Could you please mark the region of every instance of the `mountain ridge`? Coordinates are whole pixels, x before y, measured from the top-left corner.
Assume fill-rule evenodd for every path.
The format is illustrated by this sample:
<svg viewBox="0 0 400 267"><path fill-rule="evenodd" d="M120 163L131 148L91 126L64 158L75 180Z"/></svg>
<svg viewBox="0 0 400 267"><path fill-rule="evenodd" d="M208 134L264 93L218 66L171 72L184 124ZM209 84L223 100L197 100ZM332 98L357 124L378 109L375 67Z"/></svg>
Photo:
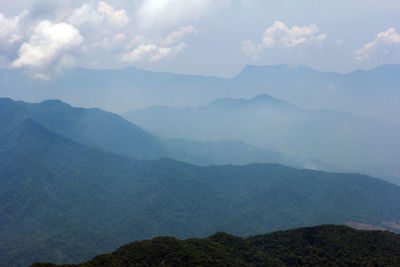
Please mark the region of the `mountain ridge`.
<svg viewBox="0 0 400 267"><path fill-rule="evenodd" d="M147 106L162 105L182 107L204 105L220 98L250 98L263 93L309 109L328 109L348 111L352 113L374 117L394 122L400 122L397 116L399 112L398 103L400 98L399 87L399 67L395 65L382 66L367 70L350 72L345 74L319 71L306 67L292 67L287 65L253 66L244 67L241 72L230 79L197 75L184 75L173 73L154 72L135 68L130 68L111 70L71 69L58 78L48 81L39 80L25 75L22 71L14 69L10 70L6 69L0 70L0 81L2 85L0 96L23 100L36 102L51 98L60 99L76 106L97 107L118 113L125 112L134 108L143 108Z"/></svg>
<svg viewBox="0 0 400 267"><path fill-rule="evenodd" d="M29 120L12 121L0 131L0 224L0 240L8 245L0 250L0 261L8 266L25 266L36 261L46 261L74 263L84 261L102 252L111 250L124 243L164 235L171 235L181 238L205 236L220 231L244 236L303 226L327 223L341 224L352 221L380 226L385 222L397 222L400 218L400 187L378 179L358 174L331 173L297 169L275 164L250 164L242 166L227 165L203 167L163 158L155 161L139 160L86 146L51 131L39 123ZM7 109L0 104L0 116L7 117Z"/></svg>
<svg viewBox="0 0 400 267"><path fill-rule="evenodd" d="M365 231L355 230L344 226L328 225L320 226L308 227L276 232L264 235L253 236L246 238L237 237L223 232L216 233L208 237L200 239L196 238L181 240L171 237L158 237L151 240L140 241L127 244L110 253L97 256L90 261L73 266L135 266L139 265L186 266L286 266L330 265L351 266L376 265L396 265L400 259L400 236L389 232L375 231ZM42 263L32 264L32 267L50 267L58 265Z"/></svg>
<svg viewBox="0 0 400 267"><path fill-rule="evenodd" d="M373 118L325 109L321 110L304 109L292 104L264 94L254 98L246 99L221 99L202 106L185 108L160 106L134 110L123 114L125 118L146 130L164 138L181 139L197 141L240 140L251 145L280 152L287 155L293 155L299 158L316 159L337 167L336 171L350 171L368 173L374 176L384 177L400 184L400 169L395 159L400 157L395 148L400 146L396 136L400 134L400 123L390 123Z"/></svg>

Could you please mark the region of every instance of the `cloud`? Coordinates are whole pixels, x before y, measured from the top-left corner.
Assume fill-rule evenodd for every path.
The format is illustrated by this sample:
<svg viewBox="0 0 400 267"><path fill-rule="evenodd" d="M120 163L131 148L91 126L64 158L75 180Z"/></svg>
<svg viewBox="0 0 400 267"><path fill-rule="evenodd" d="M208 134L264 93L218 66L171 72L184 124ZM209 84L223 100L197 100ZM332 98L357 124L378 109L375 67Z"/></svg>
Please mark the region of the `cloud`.
<svg viewBox="0 0 400 267"><path fill-rule="evenodd" d="M129 18L127 12L123 9L117 10L112 6L104 2L99 1L97 7L98 8L94 8L92 4L83 4L80 8L74 9L68 19L68 22L73 25L78 26L85 23L90 23L96 25L98 25L105 21L106 21L118 27L122 27L129 23Z"/></svg>
<svg viewBox="0 0 400 267"><path fill-rule="evenodd" d="M161 45L166 46L171 45L180 41L184 35L196 33L197 32L195 28L191 25L187 25L189 26L181 27L177 30L172 32L166 37L161 41Z"/></svg>
<svg viewBox="0 0 400 267"><path fill-rule="evenodd" d="M262 39L260 43L256 45L253 42L249 40L242 43L242 50L249 56L254 58L258 58L258 54L265 49L272 48L276 46L289 47L295 47L307 43L315 42L319 43L326 39L327 35L325 34L319 34L319 28L314 24L307 26L299 27L301 26L296 26L289 28L283 23L279 21L275 21L273 25L265 30Z"/></svg>
<svg viewBox="0 0 400 267"><path fill-rule="evenodd" d="M360 61L370 59L374 57L378 57L387 56L395 52L400 52L400 36L394 28L389 28L387 31L378 33L374 40L366 44L360 49L354 51L355 59Z"/></svg>
<svg viewBox="0 0 400 267"><path fill-rule="evenodd" d="M198 19L219 7L227 4L230 0L144 0L137 10L136 14L140 28L148 29L154 27L173 27L191 22L194 20Z"/></svg>
<svg viewBox="0 0 400 267"><path fill-rule="evenodd" d="M12 67L16 68L25 67L37 69L39 72L45 70L50 65L63 65L67 62L69 65L72 59L69 57L64 57L64 53L69 51L83 42L83 38L78 29L71 25L66 23L57 23L55 24L47 20L43 20L35 28L28 42L24 42L18 51L18 58L12 63Z"/></svg>
<svg viewBox="0 0 400 267"><path fill-rule="evenodd" d="M127 37L126 36L124 33L120 33L118 34L117 34L111 38L103 38L102 40L95 42L91 44L91 47L99 47L109 49L113 49L121 46L121 44L125 42Z"/></svg>
<svg viewBox="0 0 400 267"><path fill-rule="evenodd" d="M159 49L157 45L153 44L149 44L145 45L146 44L141 44L132 51L123 55L122 59L125 61L133 62L142 61L146 59L151 58L157 53L158 49Z"/></svg>
<svg viewBox="0 0 400 267"><path fill-rule="evenodd" d="M80 8L74 9L68 19L68 22L73 25L78 26L85 23L89 23L97 25L101 23L104 19L104 16L101 14L95 9L93 7L91 4L83 4Z"/></svg>
<svg viewBox="0 0 400 267"><path fill-rule="evenodd" d="M121 27L126 25L129 21L129 19L125 10L123 9L119 10L115 10L113 6L111 6L104 2L98 2L98 9L97 7L98 12L105 14L107 19L112 23L117 26Z"/></svg>
<svg viewBox="0 0 400 267"><path fill-rule="evenodd" d="M145 36L141 35L136 36L130 43L127 47L136 47L130 52L122 54L122 60L126 62L153 61L158 61L168 56L172 56L177 54L185 48L186 44L180 40L187 34L192 34L197 32L195 28L191 25L187 25L189 26L181 27L177 30L173 31L164 38L154 38L153 40Z"/></svg>
<svg viewBox="0 0 400 267"><path fill-rule="evenodd" d="M122 60L126 62L152 61L158 61L165 57L175 55L181 51L186 47L186 43L180 42L179 44L169 47L163 47L156 44L142 44L137 47L130 52L122 55Z"/></svg>
<svg viewBox="0 0 400 267"><path fill-rule="evenodd" d="M23 11L22 13L17 16L10 18L5 17L1 12L0 15L0 41L5 42L10 45L22 39L21 30L21 21L28 13L28 11Z"/></svg>

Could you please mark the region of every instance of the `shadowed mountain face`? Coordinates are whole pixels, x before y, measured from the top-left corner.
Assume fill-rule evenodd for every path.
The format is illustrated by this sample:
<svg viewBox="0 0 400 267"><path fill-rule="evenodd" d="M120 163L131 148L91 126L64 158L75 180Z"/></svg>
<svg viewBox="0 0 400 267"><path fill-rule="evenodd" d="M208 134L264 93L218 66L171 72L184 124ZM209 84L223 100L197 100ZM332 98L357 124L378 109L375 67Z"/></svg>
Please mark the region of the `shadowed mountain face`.
<svg viewBox="0 0 400 267"><path fill-rule="evenodd" d="M118 113L127 111L133 108L141 108L154 105L183 106L192 106L203 105L219 98L249 98L265 93L309 109L331 109L347 111L357 114L370 116L394 122L400 122L399 110L400 94L400 65L386 65L367 71L361 70L345 74L329 72L321 72L305 67L291 67L286 65L266 66L254 66L248 65L235 77L231 79L152 72L133 68L129 68L118 70L104 70L72 69L62 76L50 81L45 81L32 78L19 70L0 70L0 96L30 101L42 101L46 99L60 99L77 106L98 107Z"/></svg>
<svg viewBox="0 0 400 267"><path fill-rule="evenodd" d="M50 100L37 104L31 104L19 101L20 102L13 101L9 99L0 99L0 119L5 123L10 120L14 121L20 121L29 118L39 123L44 127L49 130L80 143L90 146L121 154L128 155L137 158L155 159L164 156L166 152L160 140L144 131L138 127L121 118L120 116L97 109L88 109L76 108L57 100Z"/></svg>
<svg viewBox="0 0 400 267"><path fill-rule="evenodd" d="M199 167L166 159L155 161L140 161L84 146L51 131L32 119L12 122L0 131L0 226L0 239L7 246L1 246L0 261L7 266L25 266L36 261L69 262L81 262L102 252L109 251L124 243L164 235L171 235L181 238L204 236L221 230L238 235L249 235L302 226L329 223L341 224L351 221L380 225L384 222L397 222L400 217L400 187L380 180L357 174L339 174L297 169L271 164L254 164L242 166L221 166Z"/></svg>
<svg viewBox="0 0 400 267"><path fill-rule="evenodd" d="M326 225L313 227L302 228L245 238L236 237L225 233L217 233L209 237L201 239L188 239L183 241L170 237L160 237L149 240L131 243L123 246L109 254L100 255L88 262L76 266L136 266L140 265L151 266L297 266L312 265L316 266L329 265L346 266L397 265L400 260L400 236L394 233L377 231L359 231L343 226ZM50 267L56 265L38 263L31 267Z"/></svg>
<svg viewBox="0 0 400 267"><path fill-rule="evenodd" d="M283 101L275 99L267 95L261 95L251 99L223 99L217 100L205 106L190 108L173 108L162 106L157 106L138 110L134 110L124 114L125 118L154 134L167 138L180 138L199 141L227 139L241 140L252 145L263 147L293 155L299 158L314 158L338 166L338 170L344 170L359 171L386 178L392 181L400 182L400 142L398 136L400 136L400 124L393 124L366 117L357 116L347 113L324 110L315 111L303 109ZM305 167L312 168L311 164Z"/></svg>

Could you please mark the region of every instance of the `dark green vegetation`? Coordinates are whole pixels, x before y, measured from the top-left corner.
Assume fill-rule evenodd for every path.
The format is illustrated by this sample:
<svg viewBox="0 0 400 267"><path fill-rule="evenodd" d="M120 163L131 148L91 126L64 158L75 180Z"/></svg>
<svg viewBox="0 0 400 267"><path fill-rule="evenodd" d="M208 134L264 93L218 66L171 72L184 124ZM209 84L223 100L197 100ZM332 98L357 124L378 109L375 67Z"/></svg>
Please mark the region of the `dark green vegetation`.
<svg viewBox="0 0 400 267"><path fill-rule="evenodd" d="M153 161L135 160L129 157L118 155L81 144L61 134L62 125L52 128L47 122L19 116L24 110L24 104L9 108L14 102L6 101L4 105L0 105L0 226L0 263L6 266L24 266L39 261L62 263L82 262L100 253L114 249L120 244L159 236L170 235L182 238L205 236L220 231L243 236L302 226L331 223L339 224L354 221L378 225L383 221L397 221L400 217L400 188L392 184L366 176L355 174L338 174L307 170L300 170L273 164L254 164L242 166L221 166L199 167L167 159ZM97 132L99 137L105 132ZM44 103L52 105L57 102Z"/></svg>
<svg viewBox="0 0 400 267"><path fill-rule="evenodd" d="M74 266L88 267L93 266L222 266L352 266L397 266L400 262L400 236L391 232L371 231L359 231L344 226L324 225L277 232L269 234L255 236L248 238L242 238L223 233L218 233L204 239L188 239L183 241L170 237L160 237L149 240L131 243L120 248L111 253L98 256L88 262ZM31 267L49 267L57 265L42 263L38 263Z"/></svg>

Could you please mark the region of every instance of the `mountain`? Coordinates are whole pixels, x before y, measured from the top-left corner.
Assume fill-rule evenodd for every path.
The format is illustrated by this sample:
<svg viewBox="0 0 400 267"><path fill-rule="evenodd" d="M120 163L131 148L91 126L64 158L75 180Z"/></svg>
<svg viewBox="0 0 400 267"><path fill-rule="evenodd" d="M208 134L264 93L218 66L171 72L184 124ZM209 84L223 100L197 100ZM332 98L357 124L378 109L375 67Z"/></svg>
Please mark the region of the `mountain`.
<svg viewBox="0 0 400 267"><path fill-rule="evenodd" d="M4 123L12 118L13 121L21 121L27 119L31 119L37 122L49 130L53 132L82 144L117 153L137 158L156 159L164 156L166 152L162 143L159 139L147 133L141 129L117 115L94 108L90 109L76 108L58 100L49 100L39 103L32 104L20 101L14 101L10 99L0 99L0 118Z"/></svg>
<svg viewBox="0 0 400 267"><path fill-rule="evenodd" d="M399 123L399 117L400 111L397 104L400 100L400 65L383 65L370 70L359 70L344 74L333 72L325 72L317 71L307 67L302 66L292 67L287 65L265 66L261 66L247 65L232 81L238 88L245 88L255 94L267 93L273 96L309 109L326 109L341 110L361 115L368 116Z"/></svg>
<svg viewBox="0 0 400 267"><path fill-rule="evenodd" d="M123 246L111 253L100 255L85 263L76 266L201 266L319 266L327 265L334 266L396 266L400 260L400 236L394 233L378 231L358 231L345 226L327 225L302 228L243 238L220 232L205 238L199 239L193 238L182 241L171 237L159 237L149 240L134 242ZM37 263L31 267L52 267L57 265L42 263Z"/></svg>
<svg viewBox="0 0 400 267"><path fill-rule="evenodd" d="M84 261L100 253L114 249L120 244L162 235L171 235L181 238L205 236L221 230L243 236L296 227L330 223L343 224L350 221L386 227L389 223L394 231L400 218L400 187L377 179L357 174L342 174L289 168L281 165L265 164L253 164L242 166L217 166L201 167L166 159L151 161L136 160L83 145L49 130L38 122L29 119L14 121L0 131L0 237L2 245L0 251L0 262L6 266L25 266L35 262L75 263Z"/></svg>
<svg viewBox="0 0 400 267"><path fill-rule="evenodd" d="M39 123L46 128L76 142L96 148L139 159L156 159L167 157L194 164L207 165L230 164L245 164L257 162L278 163L295 167L314 166L326 166L326 164L313 160L291 157L278 152L249 145L242 142L225 140L212 142L197 142L175 139L160 139L144 131L140 128L117 115L97 109L76 108L58 100L47 100L43 102L34 104L0 98L0 126L6 128L8 123L19 121L29 118Z"/></svg>
<svg viewBox="0 0 400 267"><path fill-rule="evenodd" d="M71 69L62 75L51 80L42 80L34 78L20 70L14 69L10 70L6 69L0 70L0 82L1 86L0 97L8 97L33 102L39 102L48 99L60 99L76 106L97 107L115 112L125 111L135 107L141 107L161 103L169 103L174 105L191 104L195 105L200 102L207 102L221 95L222 91L228 92L229 88L224 85L225 79L210 77L146 71L132 67L115 70L98 70L79 68Z"/></svg>
<svg viewBox="0 0 400 267"><path fill-rule="evenodd" d="M316 159L337 166L337 171L353 171L366 173L400 183L400 142L398 136L400 136L400 124L393 124L367 117L357 116L349 113L326 110L307 110L264 94L251 99L219 99L205 106L178 108L163 106L156 106L128 112L122 115L127 119L148 131L164 138L174 138L201 141L230 140L240 140L251 145L282 152L287 155L291 155L297 158ZM309 169L314 164L305 164Z"/></svg>
<svg viewBox="0 0 400 267"><path fill-rule="evenodd" d="M60 99L76 106L97 107L110 111L121 113L133 109L156 105L162 105L182 107L204 105L219 98L250 98L264 93L308 109L327 109L340 110L390 121L400 123L399 109L400 95L400 65L385 65L369 70L360 70L344 74L332 72L321 72L303 66L293 67L286 65L262 66L246 65L239 74L230 79L211 77L154 72L132 68L113 70L96 70L77 68L71 69L62 75L51 80L42 80L33 78L19 69L0 69L0 97L8 97L33 102L38 102L47 99Z"/></svg>

